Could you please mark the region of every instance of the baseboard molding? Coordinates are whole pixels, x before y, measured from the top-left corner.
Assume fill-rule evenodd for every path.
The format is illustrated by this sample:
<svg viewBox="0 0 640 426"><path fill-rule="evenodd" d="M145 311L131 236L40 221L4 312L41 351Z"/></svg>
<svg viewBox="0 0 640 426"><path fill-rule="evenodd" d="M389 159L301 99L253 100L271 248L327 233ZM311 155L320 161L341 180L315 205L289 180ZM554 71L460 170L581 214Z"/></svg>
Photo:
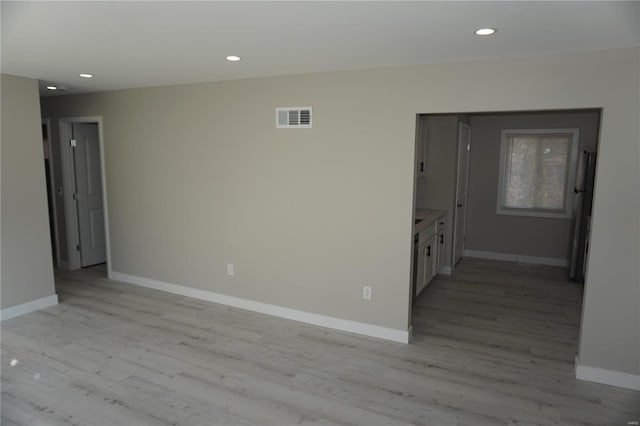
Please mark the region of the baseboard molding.
<svg viewBox="0 0 640 426"><path fill-rule="evenodd" d="M444 275L451 275L452 273L452 268L449 266L444 266L439 269L438 273Z"/></svg>
<svg viewBox="0 0 640 426"><path fill-rule="evenodd" d="M554 266L567 267L567 259L562 258L540 257L523 255L504 253L486 251L465 249L464 254L465 257L469 257L485 259L507 261Z"/></svg>
<svg viewBox="0 0 640 426"><path fill-rule="evenodd" d="M332 317L250 300L222 294L164 282L113 271L111 272L111 279L140 286L224 305L305 323L324 327L402 343L409 343L410 331L406 331Z"/></svg>
<svg viewBox="0 0 640 426"><path fill-rule="evenodd" d="M16 317L22 315L43 309L48 307L53 306L58 304L58 298L56 294L49 296L18 305L0 310L0 321L2 321Z"/></svg>
<svg viewBox="0 0 640 426"><path fill-rule="evenodd" d="M588 381L640 391L640 375L636 375L612 370L603 369L595 367L580 365L578 360L576 357L576 378L582 380Z"/></svg>

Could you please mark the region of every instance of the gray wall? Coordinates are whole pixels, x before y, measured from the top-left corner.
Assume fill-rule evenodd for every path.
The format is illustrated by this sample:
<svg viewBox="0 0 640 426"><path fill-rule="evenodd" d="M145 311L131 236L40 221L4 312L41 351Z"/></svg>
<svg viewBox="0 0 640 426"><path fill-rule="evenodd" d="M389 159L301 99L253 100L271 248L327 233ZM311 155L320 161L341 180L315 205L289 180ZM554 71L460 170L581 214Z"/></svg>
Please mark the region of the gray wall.
<svg viewBox="0 0 640 426"><path fill-rule="evenodd" d="M1 191L2 195L1 214L1 301L0 305L2 309L11 307L55 294L47 209L46 186L38 91L38 81L2 74L0 83L1 111Z"/></svg>
<svg viewBox="0 0 640 426"><path fill-rule="evenodd" d="M568 257L572 221L568 219L546 218L500 215L496 214L497 194L499 175L501 130L509 129L580 128L579 152L596 150L599 127L599 112L574 112L569 113L517 114L471 115L472 147L470 158L469 189L466 249L542 257L564 259Z"/></svg>
<svg viewBox="0 0 640 426"><path fill-rule="evenodd" d="M629 89L638 85L638 48L553 56L310 75L122 91L80 96L51 97L43 101L44 117L102 115L104 122L105 153L113 270L121 272L304 310L404 330L408 327L414 181L415 119L417 113L585 108L604 107L592 240L592 257L589 263L580 356L582 364L639 374L638 315L639 249L638 92ZM274 128L274 107L306 105L314 106L314 129L284 130ZM364 284L373 286L373 301L363 301L360 293ZM236 278L226 277L226 263L236 264Z"/></svg>

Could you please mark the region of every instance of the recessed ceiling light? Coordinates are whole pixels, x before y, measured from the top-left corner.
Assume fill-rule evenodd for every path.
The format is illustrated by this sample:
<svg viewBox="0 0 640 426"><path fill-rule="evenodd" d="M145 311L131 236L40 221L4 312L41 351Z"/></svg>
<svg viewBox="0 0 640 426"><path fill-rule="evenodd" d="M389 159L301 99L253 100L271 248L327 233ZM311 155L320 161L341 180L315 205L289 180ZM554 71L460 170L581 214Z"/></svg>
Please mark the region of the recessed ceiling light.
<svg viewBox="0 0 640 426"><path fill-rule="evenodd" d="M226 60L234 62L236 61L240 61L242 59L238 56L234 55L228 55L230 56L226 56Z"/></svg>
<svg viewBox="0 0 640 426"><path fill-rule="evenodd" d="M80 73L79 76L83 78L92 78L93 76L92 74L84 73Z"/></svg>
<svg viewBox="0 0 640 426"><path fill-rule="evenodd" d="M55 86L50 85L50 86L45 87L49 90L57 90L57 87Z"/></svg>
<svg viewBox="0 0 640 426"><path fill-rule="evenodd" d="M475 31L475 34L481 36L491 35L495 33L497 30L493 28L483 28Z"/></svg>

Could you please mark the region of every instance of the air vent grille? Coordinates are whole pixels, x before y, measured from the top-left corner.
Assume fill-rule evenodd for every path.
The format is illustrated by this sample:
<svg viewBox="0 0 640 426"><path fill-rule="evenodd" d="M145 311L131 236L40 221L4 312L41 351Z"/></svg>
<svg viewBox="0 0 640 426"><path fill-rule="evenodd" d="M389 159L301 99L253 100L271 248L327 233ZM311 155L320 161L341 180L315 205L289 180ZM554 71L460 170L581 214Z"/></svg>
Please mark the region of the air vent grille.
<svg viewBox="0 0 640 426"><path fill-rule="evenodd" d="M276 128L312 128L312 107L284 107L282 108L276 108Z"/></svg>

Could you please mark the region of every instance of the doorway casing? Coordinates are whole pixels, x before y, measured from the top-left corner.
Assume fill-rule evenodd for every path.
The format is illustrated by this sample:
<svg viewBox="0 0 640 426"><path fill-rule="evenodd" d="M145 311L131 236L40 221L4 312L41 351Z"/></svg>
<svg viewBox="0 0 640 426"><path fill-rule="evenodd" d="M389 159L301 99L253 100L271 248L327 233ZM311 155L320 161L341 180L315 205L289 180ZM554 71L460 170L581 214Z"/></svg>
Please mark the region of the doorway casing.
<svg viewBox="0 0 640 426"><path fill-rule="evenodd" d="M452 251L451 267L454 268L457 263L461 260L464 254L464 249L466 234L466 224L468 208L468 196L469 174L471 139L471 129L469 124L459 122L458 129L457 153L456 168L455 205L453 210L454 214L453 226Z"/></svg>

